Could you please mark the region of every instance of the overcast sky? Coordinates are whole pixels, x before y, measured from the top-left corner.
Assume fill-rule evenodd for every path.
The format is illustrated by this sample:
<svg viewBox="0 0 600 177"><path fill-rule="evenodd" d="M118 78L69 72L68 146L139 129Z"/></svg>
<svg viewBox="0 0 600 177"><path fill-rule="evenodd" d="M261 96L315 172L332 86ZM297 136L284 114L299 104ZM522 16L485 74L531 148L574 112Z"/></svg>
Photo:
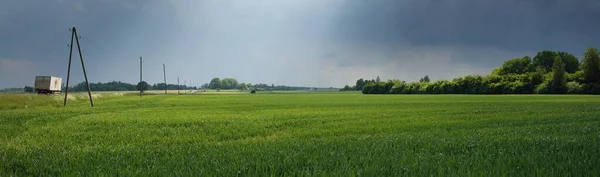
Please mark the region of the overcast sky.
<svg viewBox="0 0 600 177"><path fill-rule="evenodd" d="M89 79L93 82L122 81L133 83L139 81L139 56L144 56L144 79L150 83L162 82L162 63L167 65L167 82L174 84L179 76L182 83L191 80L197 85L208 82L214 77L231 77L243 82L301 86L338 87L353 85L358 78L373 78L380 76L383 80L395 78L412 81L428 74L433 80L448 79L469 74L487 74L492 68L500 66L504 60L534 54L540 50L546 49L570 52L580 57L587 47L600 45L600 1L594 0L327 0L0 0L0 88L31 86L36 75L51 75L66 78L70 37L69 28L75 26L82 37L81 44ZM72 69L72 84L84 81L79 58L75 56Z"/></svg>

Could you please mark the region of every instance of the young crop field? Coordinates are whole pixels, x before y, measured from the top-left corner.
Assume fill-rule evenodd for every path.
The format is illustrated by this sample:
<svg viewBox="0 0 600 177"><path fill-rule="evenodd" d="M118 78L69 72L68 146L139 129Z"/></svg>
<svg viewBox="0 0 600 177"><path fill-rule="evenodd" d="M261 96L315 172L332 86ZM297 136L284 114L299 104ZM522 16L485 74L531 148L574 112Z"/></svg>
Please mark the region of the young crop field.
<svg viewBox="0 0 600 177"><path fill-rule="evenodd" d="M331 92L325 93L147 95L141 98L134 93L122 95L98 96L92 109L84 97L72 100L63 108L61 97L53 97L30 95L0 95L0 176L14 175L18 176L97 175L156 176L303 176L307 175L328 176L507 176L600 176L600 97L584 95L369 95Z"/></svg>

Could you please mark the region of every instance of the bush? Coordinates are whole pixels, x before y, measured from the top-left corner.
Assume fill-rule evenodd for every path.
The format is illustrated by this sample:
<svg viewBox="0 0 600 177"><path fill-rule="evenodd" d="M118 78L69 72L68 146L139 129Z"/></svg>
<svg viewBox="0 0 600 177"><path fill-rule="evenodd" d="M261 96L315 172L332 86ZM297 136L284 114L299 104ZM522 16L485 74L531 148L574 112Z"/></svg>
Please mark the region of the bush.
<svg viewBox="0 0 600 177"><path fill-rule="evenodd" d="M550 93L550 84L548 82L544 82L544 83L538 85L535 89L535 93L539 94L543 94Z"/></svg>
<svg viewBox="0 0 600 177"><path fill-rule="evenodd" d="M388 93L388 90L387 92L385 83L381 82L377 82L379 83L375 83L371 88L369 92L369 93L374 94L384 94Z"/></svg>
<svg viewBox="0 0 600 177"><path fill-rule="evenodd" d="M583 92L587 94L600 94L600 84L597 84L593 83L591 84L586 84L583 86L584 90Z"/></svg>
<svg viewBox="0 0 600 177"><path fill-rule="evenodd" d="M574 73L567 73L567 82L572 82L585 83L584 76L584 72L582 71L578 71Z"/></svg>
<svg viewBox="0 0 600 177"><path fill-rule="evenodd" d="M34 92L34 88L29 86L25 86L24 88L24 92L29 93L33 93Z"/></svg>
<svg viewBox="0 0 600 177"><path fill-rule="evenodd" d="M567 93L570 94L579 94L583 93L584 88L583 85L582 85L577 82L568 82L566 85L567 89Z"/></svg>
<svg viewBox="0 0 600 177"><path fill-rule="evenodd" d="M406 87L406 83L403 81L395 80L393 81L394 83L390 91L390 93L397 94L405 93L404 92Z"/></svg>
<svg viewBox="0 0 600 177"><path fill-rule="evenodd" d="M363 88L362 93L365 94L371 94L371 91L375 84L376 83L370 83L366 84Z"/></svg>

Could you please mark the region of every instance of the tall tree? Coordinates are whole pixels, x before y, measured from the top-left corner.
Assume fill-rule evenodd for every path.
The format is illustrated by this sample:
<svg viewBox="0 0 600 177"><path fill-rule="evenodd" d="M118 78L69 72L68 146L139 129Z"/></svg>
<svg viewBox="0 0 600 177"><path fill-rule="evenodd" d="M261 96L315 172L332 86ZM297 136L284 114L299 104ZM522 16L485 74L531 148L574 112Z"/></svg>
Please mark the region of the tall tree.
<svg viewBox="0 0 600 177"><path fill-rule="evenodd" d="M355 89L358 90L362 90L365 84L365 82L363 78L361 78L357 80L356 83Z"/></svg>
<svg viewBox="0 0 600 177"><path fill-rule="evenodd" d="M221 88L221 80L218 78L213 78L210 82L208 86L211 89L217 89Z"/></svg>
<svg viewBox="0 0 600 177"><path fill-rule="evenodd" d="M424 76L423 78L421 78L419 82L426 82L426 83L430 82L429 76L428 75Z"/></svg>
<svg viewBox="0 0 600 177"><path fill-rule="evenodd" d="M377 76L376 81L377 83L380 82L380 78L381 77Z"/></svg>
<svg viewBox="0 0 600 177"><path fill-rule="evenodd" d="M565 71L568 73L575 73L578 69L580 64L578 59L573 54L564 52L557 52L557 55L561 57L562 60L565 65Z"/></svg>
<svg viewBox="0 0 600 177"><path fill-rule="evenodd" d="M136 90L143 92L147 90L148 90L148 86L147 82L143 81L139 82L136 86Z"/></svg>
<svg viewBox="0 0 600 177"><path fill-rule="evenodd" d="M545 69L546 72L550 72L552 69L552 65L557 54L557 53L553 51L543 50L545 51L538 52L534 58L533 61L534 65L535 65L544 69Z"/></svg>
<svg viewBox="0 0 600 177"><path fill-rule="evenodd" d="M600 57L597 49L592 47L590 47L584 54L584 58L582 62L584 74L584 78L587 83L600 83Z"/></svg>
<svg viewBox="0 0 600 177"><path fill-rule="evenodd" d="M579 66L579 62L578 60L573 54L565 52L555 51L549 51L545 50L537 53L533 60L533 64L546 70L546 72L550 72L552 70L553 62L554 64L554 59L556 56L560 56L562 60L565 65L565 69L567 73L572 73L576 72Z"/></svg>
<svg viewBox="0 0 600 177"><path fill-rule="evenodd" d="M347 91L351 90L351 87L349 85L345 85L343 89L341 90L343 91Z"/></svg>
<svg viewBox="0 0 600 177"><path fill-rule="evenodd" d="M531 58L527 56L526 56L522 58L517 58L506 61L499 69L498 71L500 75L513 74L522 74L533 71L532 62Z"/></svg>
<svg viewBox="0 0 600 177"><path fill-rule="evenodd" d="M243 91L248 90L248 88L246 84L244 83L240 83L242 84L237 85L237 89Z"/></svg>
<svg viewBox="0 0 600 177"><path fill-rule="evenodd" d="M560 56L556 56L554 60L553 67L553 73L552 88L552 92L555 93L565 93L566 91L566 76L565 65L562 60Z"/></svg>
<svg viewBox="0 0 600 177"><path fill-rule="evenodd" d="M30 86L25 86L24 88L24 92L29 93L33 93L34 92L34 88Z"/></svg>
<svg viewBox="0 0 600 177"><path fill-rule="evenodd" d="M235 89L237 87L238 83L236 79L230 78L225 78L221 80L221 84L219 88L224 89Z"/></svg>

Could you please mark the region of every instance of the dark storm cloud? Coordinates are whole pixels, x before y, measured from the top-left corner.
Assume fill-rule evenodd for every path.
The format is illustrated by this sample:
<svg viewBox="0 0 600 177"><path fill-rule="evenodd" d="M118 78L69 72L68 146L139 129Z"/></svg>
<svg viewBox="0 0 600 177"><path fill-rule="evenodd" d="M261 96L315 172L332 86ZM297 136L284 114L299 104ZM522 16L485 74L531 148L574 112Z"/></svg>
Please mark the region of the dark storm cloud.
<svg viewBox="0 0 600 177"><path fill-rule="evenodd" d="M144 79L150 83L163 82L162 72L149 72L162 69L162 64L167 63L167 81L174 81L178 77L200 83L209 81L214 77L233 77L243 82L314 86L340 86L353 83L359 78L395 78L415 81L427 74L433 79L447 79L468 74L486 74L507 59L529 55L544 49L572 52L579 57L588 46L598 46L600 41L600 1L591 0L325 0L123 0L21 0L17 1L0 1L0 87L30 85L35 75L53 75L65 77L68 53L69 27L76 26L83 37L82 44L89 77L94 83L118 80L134 83L138 80L138 56L144 56ZM79 68L75 68L73 76L81 76Z"/></svg>
<svg viewBox="0 0 600 177"><path fill-rule="evenodd" d="M346 14L341 15L338 24L340 29L339 40L346 42L356 42L377 45L392 45L400 43L415 46L451 46L465 48L474 47L493 48L512 51L536 51L542 49L555 49L578 53L593 45L598 45L600 34L598 30L600 26L600 1L584 0L531 0L527 1L519 0L409 0L405 1L391 0L379 1L353 1L347 4Z"/></svg>

